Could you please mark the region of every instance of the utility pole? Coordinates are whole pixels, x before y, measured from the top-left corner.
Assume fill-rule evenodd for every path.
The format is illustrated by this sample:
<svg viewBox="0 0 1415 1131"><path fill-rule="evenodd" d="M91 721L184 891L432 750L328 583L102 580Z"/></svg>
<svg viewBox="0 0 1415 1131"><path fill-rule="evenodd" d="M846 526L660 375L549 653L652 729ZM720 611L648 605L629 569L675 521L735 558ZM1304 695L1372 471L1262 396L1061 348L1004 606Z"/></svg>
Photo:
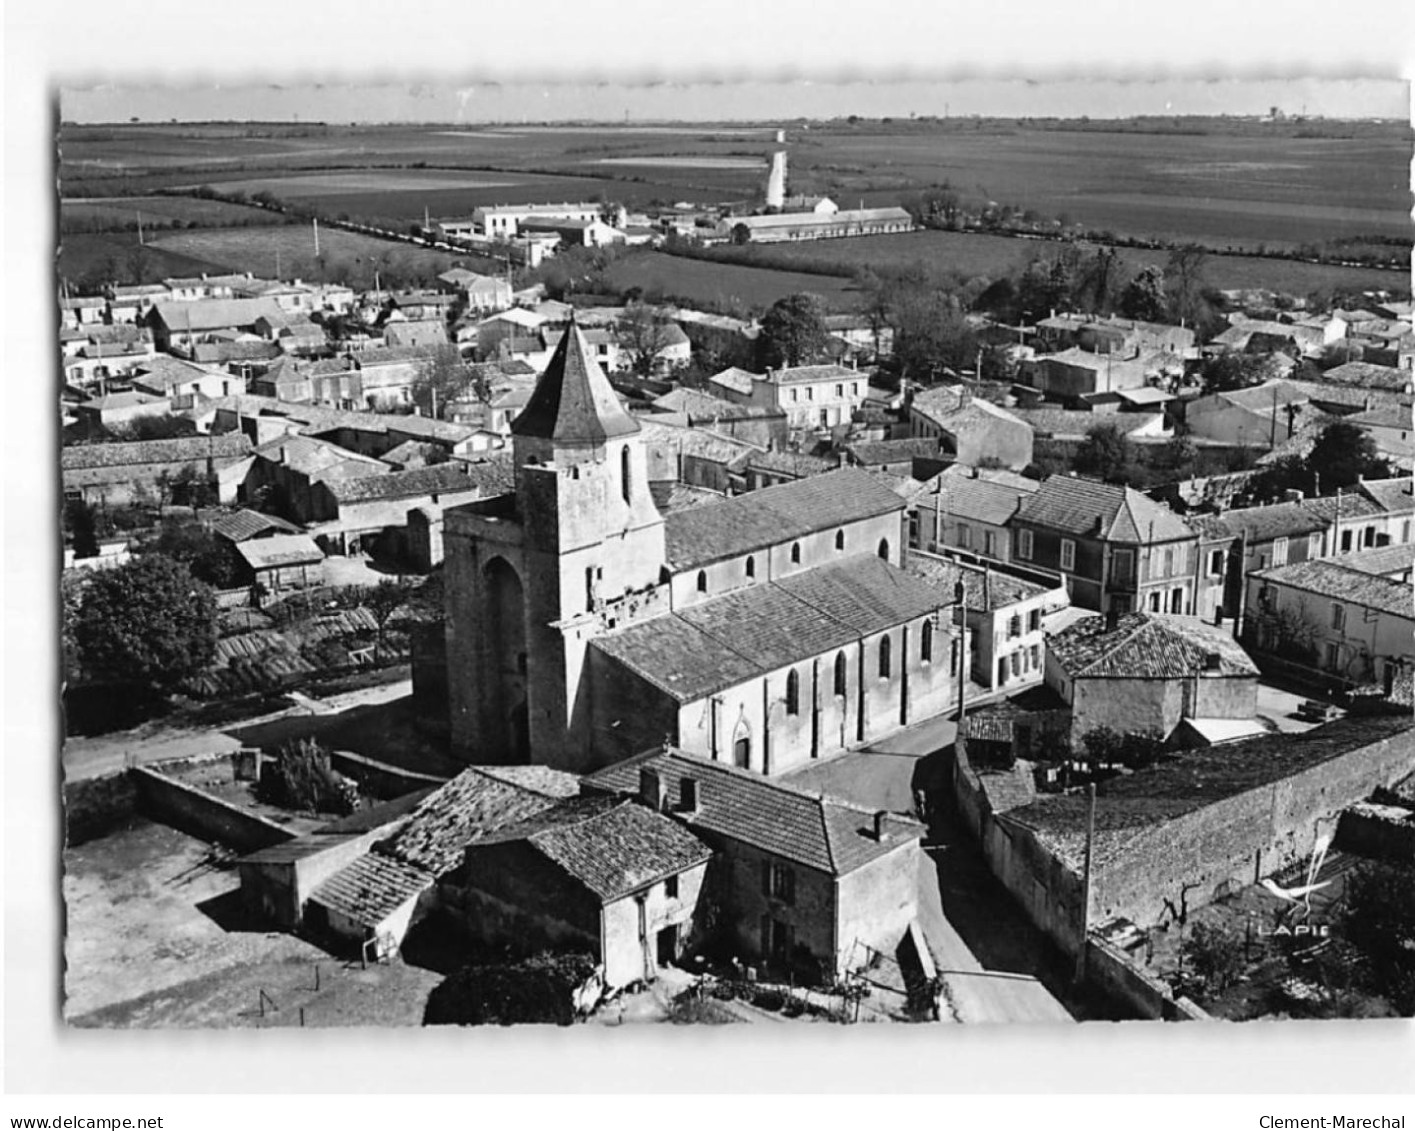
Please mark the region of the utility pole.
<svg viewBox="0 0 1415 1131"><path fill-rule="evenodd" d="M1088 784L1088 805L1087 828L1085 847L1081 912L1081 921L1080 944L1077 952L1075 971L1075 986L1080 987L1084 982L1086 971L1086 956L1089 928L1089 912L1092 881L1093 849L1096 808L1096 786L1094 781Z"/></svg>
<svg viewBox="0 0 1415 1131"><path fill-rule="evenodd" d="M319 238L318 220L316 216L313 221L314 252L317 259L320 255Z"/></svg>
<svg viewBox="0 0 1415 1131"><path fill-rule="evenodd" d="M137 218L137 230L139 245L144 247L144 239L142 225L141 213L139 209L136 214Z"/></svg>
<svg viewBox="0 0 1415 1131"><path fill-rule="evenodd" d="M1270 450L1276 446L1275 442L1278 404L1278 386L1274 384L1272 396L1272 408L1270 426L1270 440L1269 444Z"/></svg>
<svg viewBox="0 0 1415 1131"><path fill-rule="evenodd" d="M967 627L966 620L967 606L965 585L960 574L960 578L955 585L955 602L957 607L958 641L958 713L955 740L955 765L966 752L965 730L966 726L966 689L968 677Z"/></svg>

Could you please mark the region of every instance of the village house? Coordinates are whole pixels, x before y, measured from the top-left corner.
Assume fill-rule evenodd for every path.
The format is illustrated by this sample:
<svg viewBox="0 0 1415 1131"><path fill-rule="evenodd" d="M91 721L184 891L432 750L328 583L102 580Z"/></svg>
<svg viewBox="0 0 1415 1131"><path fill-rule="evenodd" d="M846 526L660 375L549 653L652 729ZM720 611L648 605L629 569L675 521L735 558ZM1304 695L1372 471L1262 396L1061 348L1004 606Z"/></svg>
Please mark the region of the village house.
<svg viewBox="0 0 1415 1131"><path fill-rule="evenodd" d="M1292 563L1251 574L1248 579L1242 638L1254 649L1279 656L1283 660L1318 670L1350 685L1391 680L1415 668L1415 608L1408 583L1328 561Z"/></svg>
<svg viewBox="0 0 1415 1131"><path fill-rule="evenodd" d="M785 411L791 429L827 429L849 424L855 410L863 402L867 384L865 375L856 370L836 365L811 365L776 369L754 379L749 399L751 403ZM740 392L734 396L731 389L722 382L715 382L715 388L731 399L740 399Z"/></svg>
<svg viewBox="0 0 1415 1131"><path fill-rule="evenodd" d="M1050 635L1046 642L1045 683L1069 709L1071 747L1079 749L1086 734L1103 726L1119 733L1154 732L1162 739L1189 745L1222 741L1263 731L1256 719L1259 670L1229 632L1188 618L1133 613L1118 617L1088 618Z"/></svg>
<svg viewBox="0 0 1415 1131"><path fill-rule="evenodd" d="M302 524L324 521L330 517L328 501L315 490L325 482L389 474L390 470L386 464L313 437L296 434L285 434L262 444L251 451L254 459L239 493L242 502L266 501L265 505Z"/></svg>
<svg viewBox="0 0 1415 1131"><path fill-rule="evenodd" d="M1122 435L1131 440L1164 437L1172 431L1161 413L1119 412L1101 414L1093 411L1060 409L1055 407L1019 408L1008 410L1032 429L1034 438L1079 442L1084 441L1090 431L1101 425L1114 428Z"/></svg>
<svg viewBox="0 0 1415 1131"><path fill-rule="evenodd" d="M166 417L171 415L173 406L171 397L133 390L125 390L87 399L73 405L73 414L86 435L100 434L104 431L119 432L140 418Z"/></svg>
<svg viewBox="0 0 1415 1131"><path fill-rule="evenodd" d="M1323 371L1321 375L1321 381L1357 387L1399 393L1410 393L1412 389L1412 375L1409 368L1373 364L1366 361L1352 361Z"/></svg>
<svg viewBox="0 0 1415 1131"><path fill-rule="evenodd" d="M701 488L723 495L738 493L746 489L746 463L761 450L750 444L714 430L683 425L672 418L651 415L638 418L644 447L649 484L657 502L664 485L679 484Z"/></svg>
<svg viewBox="0 0 1415 1131"><path fill-rule="evenodd" d="M301 590L323 584L325 555L309 536L301 533L273 533L266 536L248 539L235 544L235 549L244 567L242 572L246 580L262 598L277 596L289 590Z"/></svg>
<svg viewBox="0 0 1415 1131"><path fill-rule="evenodd" d="M519 226L521 232L528 235L543 234L552 234L559 237L561 246L599 248L624 243L624 233L598 219L579 219L535 216L521 220Z"/></svg>
<svg viewBox="0 0 1415 1131"><path fill-rule="evenodd" d="M926 481L909 496L909 545L936 553L943 547L951 547L982 558L1003 562L1015 560L1009 523L1024 500L1037 492L1041 483L1015 474L957 464Z"/></svg>
<svg viewBox="0 0 1415 1131"><path fill-rule="evenodd" d="M1218 515L1194 515L1187 521L1200 535L1195 616L1217 623L1219 616L1237 618L1239 602L1249 574L1276 565L1316 559L1324 555L1329 521L1295 501L1227 511Z"/></svg>
<svg viewBox="0 0 1415 1131"><path fill-rule="evenodd" d="M139 339L107 342L82 341L63 361L65 382L73 386L82 388L98 385L103 388L111 381L126 379L157 356L151 341Z"/></svg>
<svg viewBox="0 0 1415 1131"><path fill-rule="evenodd" d="M384 327L384 340L389 348L426 348L449 344L446 323L440 318L419 319L389 320Z"/></svg>
<svg viewBox="0 0 1415 1131"><path fill-rule="evenodd" d="M1150 376L1161 372L1162 362L1171 355L1146 355L1121 357L1111 353L1099 354L1073 347L1057 353L1038 356L1018 367L1018 383L1036 389L1046 396L1062 400L1072 400L1088 395L1142 388L1148 384Z"/></svg>
<svg viewBox="0 0 1415 1131"><path fill-rule="evenodd" d="M1196 339L1192 328L1123 318L1118 316L1102 317L1078 314L1059 314L1040 320L1037 324L1037 334L1053 350L1075 347L1099 354L1148 352L1156 350L1187 358L1193 354Z"/></svg>
<svg viewBox="0 0 1415 1131"><path fill-rule="evenodd" d="M764 452L754 452L747 457L744 472L745 490L756 490L798 480L825 473L841 466L839 457L820 456L799 452L776 450L769 450Z"/></svg>
<svg viewBox="0 0 1415 1131"><path fill-rule="evenodd" d="M60 323L62 327L73 329L92 324L99 324L103 322L108 301L102 297L65 297L61 298L59 302L60 316Z"/></svg>
<svg viewBox="0 0 1415 1131"><path fill-rule="evenodd" d="M905 568L943 592L955 591L960 582L964 588L964 604L971 647L969 665L974 680L989 691L1012 690L1040 682L1043 674L1043 615L1068 604L1067 594L1059 585L1052 588L984 565L978 566L917 550L906 557Z"/></svg>
<svg viewBox="0 0 1415 1131"><path fill-rule="evenodd" d="M475 354L479 361L507 360L520 354L535 368L533 356L542 353L545 349L540 332L546 320L541 316L518 307L494 314L476 323L474 340L468 330L466 341L475 340ZM459 333L459 342L464 341L464 335ZM543 370L543 363L536 372Z"/></svg>
<svg viewBox="0 0 1415 1131"><path fill-rule="evenodd" d="M863 440L850 443L845 448L846 462L850 465L894 475L906 476L921 480L928 479L942 471L950 461L950 457L941 451L938 440L932 436L895 439Z"/></svg>
<svg viewBox="0 0 1415 1131"><path fill-rule="evenodd" d="M1186 407L1185 418L1189 433L1194 437L1242 447L1271 448L1290 437L1315 414L1308 391L1301 384L1281 379L1244 389L1212 394L1192 400Z"/></svg>
<svg viewBox="0 0 1415 1131"><path fill-rule="evenodd" d="M1052 475L1021 505L1011 520L1013 561L1063 574L1073 604L1096 611L1126 613L1144 611L1192 615L1194 610L1194 560L1198 542L1197 533L1166 507L1130 488L1067 475Z"/></svg>
<svg viewBox="0 0 1415 1131"><path fill-rule="evenodd" d="M170 353L180 352L190 355L196 344L213 340L213 336L223 331L245 332L258 337L257 325L262 318L283 323L285 312L273 298L199 298L184 302L174 295L173 301L155 303L147 318L157 349Z"/></svg>
<svg viewBox="0 0 1415 1131"><path fill-rule="evenodd" d="M171 293L167 287L161 284L134 284L130 285L116 285L110 288L107 314L110 323L128 325L146 321L146 316L155 302L170 298Z"/></svg>
<svg viewBox="0 0 1415 1131"><path fill-rule="evenodd" d="M623 410L578 329L571 327L527 408L513 425L515 492L448 511L446 522L449 621L446 635L453 749L571 768L600 766L670 737L686 749L772 775L942 711L966 658L939 612L952 598L900 571L903 500L873 474L849 468L662 516L653 501L640 423Z"/></svg>
<svg viewBox="0 0 1415 1131"><path fill-rule="evenodd" d="M584 950L601 964L605 986L613 988L655 979L660 968L675 964L686 945L697 941L695 923L713 850L683 823L633 799L598 793L563 800L550 808L481 837L467 848L464 864L442 878L439 885L445 901L456 900L459 921L478 942L530 950L549 948Z"/></svg>
<svg viewBox="0 0 1415 1131"><path fill-rule="evenodd" d="M587 789L637 797L652 810L673 816L715 851L702 898L716 900L726 943L749 962L808 983L830 982L868 963L874 951L892 954L918 913L921 824L892 813L868 810L665 746L612 765L585 779Z"/></svg>
<svg viewBox="0 0 1415 1131"><path fill-rule="evenodd" d="M198 365L165 355L157 355L138 366L128 380L135 391L171 399L174 409L179 411L193 407L197 397L212 398L243 394L246 390L244 380L224 370Z"/></svg>
<svg viewBox="0 0 1415 1131"><path fill-rule="evenodd" d="M74 497L96 505L123 505L143 494L156 495L161 482L192 475L216 483L218 500L225 505L234 502L251 462L251 443L245 435L234 433L221 436L205 436L137 442L74 445L61 448L61 478L65 498Z"/></svg>
<svg viewBox="0 0 1415 1131"><path fill-rule="evenodd" d="M587 222L599 220L604 209L603 205L592 202L570 203L502 205L485 206L474 209L472 220L478 232L491 239L506 239L519 235L528 220L573 220Z"/></svg>
<svg viewBox="0 0 1415 1131"><path fill-rule="evenodd" d="M950 406L948 397L923 395L915 397L909 406L910 431L914 437L936 439L943 450L952 454L957 462L973 466L986 461L1019 471L1029 465L1033 458L1033 432L1028 424L1009 411L972 395L966 389L949 391L957 394Z"/></svg>

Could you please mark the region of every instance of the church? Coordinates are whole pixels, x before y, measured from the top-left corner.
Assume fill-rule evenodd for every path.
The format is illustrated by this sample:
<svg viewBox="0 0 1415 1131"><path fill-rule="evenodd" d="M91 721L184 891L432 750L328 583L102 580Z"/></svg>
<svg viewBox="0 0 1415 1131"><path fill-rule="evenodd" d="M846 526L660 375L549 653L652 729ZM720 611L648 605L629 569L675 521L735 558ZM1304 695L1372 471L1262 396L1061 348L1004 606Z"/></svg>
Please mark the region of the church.
<svg viewBox="0 0 1415 1131"><path fill-rule="evenodd" d="M772 776L856 746L948 709L967 675L968 649L955 620L954 597L903 569L905 501L881 477L853 467L663 514L650 491L647 452L639 423L622 405L573 322L512 430L515 492L446 511L447 677L453 754L471 763L526 762L584 773L669 743L687 753Z"/></svg>

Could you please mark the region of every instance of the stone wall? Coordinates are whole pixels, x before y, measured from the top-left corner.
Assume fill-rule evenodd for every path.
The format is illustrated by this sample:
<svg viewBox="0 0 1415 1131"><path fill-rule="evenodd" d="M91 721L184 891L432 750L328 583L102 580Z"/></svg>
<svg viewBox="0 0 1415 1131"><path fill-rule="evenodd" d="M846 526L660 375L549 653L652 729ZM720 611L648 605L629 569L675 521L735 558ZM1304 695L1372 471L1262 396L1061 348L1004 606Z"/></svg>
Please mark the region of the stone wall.
<svg viewBox="0 0 1415 1131"><path fill-rule="evenodd" d="M75 846L104 835L121 825L136 814L138 805L138 790L127 770L102 776L65 782L62 791L66 845Z"/></svg>
<svg viewBox="0 0 1415 1131"><path fill-rule="evenodd" d="M1107 1000L1144 1019L1173 1021L1212 1020L1208 1014L1187 998L1174 996L1167 985L1134 964L1127 953L1093 934L1088 940L1085 974L1086 985L1103 994Z"/></svg>
<svg viewBox="0 0 1415 1131"><path fill-rule="evenodd" d="M151 817L198 838L223 844L242 852L250 852L292 839L294 835L286 828L264 817L229 803L147 767L137 767L129 771L136 789L141 811Z"/></svg>

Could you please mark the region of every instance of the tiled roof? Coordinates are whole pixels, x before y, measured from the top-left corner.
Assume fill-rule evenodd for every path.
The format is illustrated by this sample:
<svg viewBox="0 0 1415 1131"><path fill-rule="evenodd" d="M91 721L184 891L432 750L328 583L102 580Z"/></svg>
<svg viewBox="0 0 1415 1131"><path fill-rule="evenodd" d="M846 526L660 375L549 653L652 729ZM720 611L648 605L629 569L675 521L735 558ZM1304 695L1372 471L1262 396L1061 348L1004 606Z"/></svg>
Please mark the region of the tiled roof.
<svg viewBox="0 0 1415 1131"><path fill-rule="evenodd" d="M861 376L859 371L836 365L806 365L808 366L785 367L767 372L764 379L773 384L791 384L812 382L853 380Z"/></svg>
<svg viewBox="0 0 1415 1131"><path fill-rule="evenodd" d="M1302 500L1298 505L1312 514L1320 517L1328 523L1338 519L1344 521L1349 519L1375 517L1385 513L1382 508L1365 496L1354 492L1344 492L1339 496L1324 496Z"/></svg>
<svg viewBox="0 0 1415 1131"><path fill-rule="evenodd" d="M1038 491L1023 502L1015 518L1021 521L1070 533L1088 535L1106 540L1133 543L1163 542L1194 537L1194 532L1170 510L1130 488L1067 475L1053 475L1044 481Z"/></svg>
<svg viewBox="0 0 1415 1131"><path fill-rule="evenodd" d="M799 479L833 470L840 466L836 459L789 451L763 451L754 453L748 459L747 464L748 468L774 473L785 474Z"/></svg>
<svg viewBox="0 0 1415 1131"><path fill-rule="evenodd" d="M257 570L323 562L325 555L311 538L303 534L279 534L264 538L253 539L237 544L236 550L252 569Z"/></svg>
<svg viewBox="0 0 1415 1131"><path fill-rule="evenodd" d="M1024 490L1008 484L983 478L974 479L960 476L950 476L946 478L938 477L923 491L916 494L913 501L916 508L923 511L931 510L936 506L945 514L966 520L994 526L1004 526L1016 512L1021 502L1035 493L1036 483L1031 484L1033 490ZM935 483L943 489L938 492L929 489Z"/></svg>
<svg viewBox="0 0 1415 1131"><path fill-rule="evenodd" d="M367 476L381 476L388 468L379 461L316 438L297 434L287 434L278 437L255 449L254 454L273 463L285 465L299 473L316 478L323 472L340 465L346 465L345 470Z"/></svg>
<svg viewBox="0 0 1415 1131"><path fill-rule="evenodd" d="M1373 388L1399 392L1407 389L1412 380L1412 372L1399 368L1358 361L1346 363L1325 371L1322 375L1324 381L1364 388Z"/></svg>
<svg viewBox="0 0 1415 1131"><path fill-rule="evenodd" d="M419 362L430 356L431 351L426 344L406 344L375 347L362 350L355 356L359 368L373 368L385 365L402 365ZM404 322L402 325L418 325Z"/></svg>
<svg viewBox="0 0 1415 1131"><path fill-rule="evenodd" d="M734 467L744 462L746 458L761 450L756 446L717 432L707 427L685 427L656 420L651 414L640 418L641 436L647 446L663 451L692 456Z"/></svg>
<svg viewBox="0 0 1415 1131"><path fill-rule="evenodd" d="M736 404L694 389L678 388L651 401L656 408L672 412L685 413L691 418L704 418L711 419L724 415L730 417L736 416L741 408Z"/></svg>
<svg viewBox="0 0 1415 1131"><path fill-rule="evenodd" d="M1047 648L1071 678L1179 679L1203 675L1257 677L1258 669L1229 633L1194 619L1137 613L1121 617L1113 630L1107 630L1104 618L1092 618L1075 624L1048 637ZM1219 656L1217 669L1207 668L1207 656Z"/></svg>
<svg viewBox="0 0 1415 1131"><path fill-rule="evenodd" d="M206 299L184 302L158 302L153 309L172 333L180 334L189 331L196 333L211 330L254 325L260 318L282 319L285 313L273 298L233 298L229 299Z"/></svg>
<svg viewBox="0 0 1415 1131"><path fill-rule="evenodd" d="M691 702L760 675L845 646L871 634L930 613L951 602L952 596L868 553L837 564L797 573L773 582L757 585L597 638L591 645L682 702Z"/></svg>
<svg viewBox="0 0 1415 1131"><path fill-rule="evenodd" d="M246 509L242 509L233 513L220 516L211 525L212 532L233 542L243 542L271 530L286 533L298 533L300 528L276 516L264 514Z"/></svg>
<svg viewBox="0 0 1415 1131"><path fill-rule="evenodd" d="M1367 549L1326 559L1327 563L1365 573L1387 576L1409 573L1415 566L1415 543L1405 543Z"/></svg>
<svg viewBox="0 0 1415 1131"><path fill-rule="evenodd" d="M1360 489L1387 513L1407 513L1415 509L1415 479L1409 476L1402 476L1397 478L1378 480L1364 480Z"/></svg>
<svg viewBox="0 0 1415 1131"><path fill-rule="evenodd" d="M402 905L433 885L435 877L426 871L375 851L358 858L316 887L310 896L311 901L347 917L359 925L369 928L377 927Z"/></svg>
<svg viewBox="0 0 1415 1131"><path fill-rule="evenodd" d="M1012 413L980 398L970 397L966 402L948 411L940 412L930 410L927 415L947 433L961 433L973 428L988 427L1003 422L1023 427L1025 422Z"/></svg>
<svg viewBox="0 0 1415 1131"><path fill-rule="evenodd" d="M969 609L992 611L1019 603L1047 592L1045 587L997 570L986 570L921 551L911 551L904 566L908 572L926 581L937 593L951 597L960 578L965 585L966 601Z"/></svg>
<svg viewBox="0 0 1415 1131"><path fill-rule="evenodd" d="M1277 503L1268 505L1231 510L1220 515L1197 516L1190 522L1207 537L1240 537L1245 534L1250 542L1267 542L1279 537L1296 537L1325 530L1329 522L1298 503Z"/></svg>
<svg viewBox="0 0 1415 1131"><path fill-rule="evenodd" d="M866 466L900 462L917 457L936 457L941 452L936 438L917 437L891 440L862 441L849 445L848 450L858 463Z"/></svg>
<svg viewBox="0 0 1415 1131"><path fill-rule="evenodd" d="M744 396L751 395L756 381L760 379L750 372L736 367L730 367L708 378L710 384L716 384Z"/></svg>
<svg viewBox="0 0 1415 1131"><path fill-rule="evenodd" d="M491 835L488 840L498 842L523 840L607 903L710 859L713 850L681 824L634 801L599 794L563 800L553 807Z"/></svg>
<svg viewBox="0 0 1415 1131"><path fill-rule="evenodd" d="M1153 834L1164 835L1164 822L1233 796L1280 781L1357 750L1411 730L1412 720L1408 717L1346 717L1300 734L1276 734L1182 752L1172 760L1100 783L1095 814L1095 864L1104 865L1128 853ZM1079 873L1085 854L1088 800L1075 794L1040 797L1028 806L1010 811L1001 820L1029 829L1070 868Z"/></svg>
<svg viewBox="0 0 1415 1131"><path fill-rule="evenodd" d="M1038 434L1057 437L1085 436L1092 428L1102 424L1113 425L1126 435L1151 425L1162 416L1152 413L1099 413L1049 408L1024 409L1019 408L1012 410L1013 415L1025 422Z"/></svg>
<svg viewBox="0 0 1415 1131"><path fill-rule="evenodd" d="M427 467L344 480L332 480L325 484L336 502L346 504L388 499L413 498L437 493L458 492L478 489L481 485L479 481L469 476L460 462L450 462Z"/></svg>
<svg viewBox="0 0 1415 1131"><path fill-rule="evenodd" d="M586 780L592 786L620 793L638 793L642 768L658 772L671 808L692 829L746 844L786 860L835 876L845 875L917 839L923 830L916 822L891 814L885 818L885 841L874 840L871 812L746 771L674 751L653 751L603 769ZM698 807L692 814L677 809L685 776L698 783Z"/></svg>
<svg viewBox="0 0 1415 1131"><path fill-rule="evenodd" d="M668 562L674 569L683 570L779 543L793 537L904 509L903 500L886 484L863 469L845 468L767 488L667 517L665 528Z"/></svg>
<svg viewBox="0 0 1415 1131"><path fill-rule="evenodd" d="M208 458L237 458L251 452L250 440L242 433L233 432L215 436L204 436L125 443L109 443L66 446L61 449L61 467L65 470L198 460Z"/></svg>
<svg viewBox="0 0 1415 1131"><path fill-rule="evenodd" d="M1405 618L1415 620L1415 599L1408 583L1342 566L1323 560L1312 560L1273 568L1255 573L1250 576Z"/></svg>
<svg viewBox="0 0 1415 1131"><path fill-rule="evenodd" d="M637 433L640 426L623 407L602 370L591 354L581 331L573 322L561 339L527 406L512 424L512 435L535 437L571 444L596 443Z"/></svg>
<svg viewBox="0 0 1415 1131"><path fill-rule="evenodd" d="M725 497L720 493L708 489L672 481L650 483L650 487L657 509L663 515L718 501Z"/></svg>
<svg viewBox="0 0 1415 1131"><path fill-rule="evenodd" d="M538 783L534 787L505 779L498 768L468 768L428 796L414 809L400 830L377 846L378 853L438 877L459 866L467 846L512 823L553 807L558 797L550 783Z"/></svg>

